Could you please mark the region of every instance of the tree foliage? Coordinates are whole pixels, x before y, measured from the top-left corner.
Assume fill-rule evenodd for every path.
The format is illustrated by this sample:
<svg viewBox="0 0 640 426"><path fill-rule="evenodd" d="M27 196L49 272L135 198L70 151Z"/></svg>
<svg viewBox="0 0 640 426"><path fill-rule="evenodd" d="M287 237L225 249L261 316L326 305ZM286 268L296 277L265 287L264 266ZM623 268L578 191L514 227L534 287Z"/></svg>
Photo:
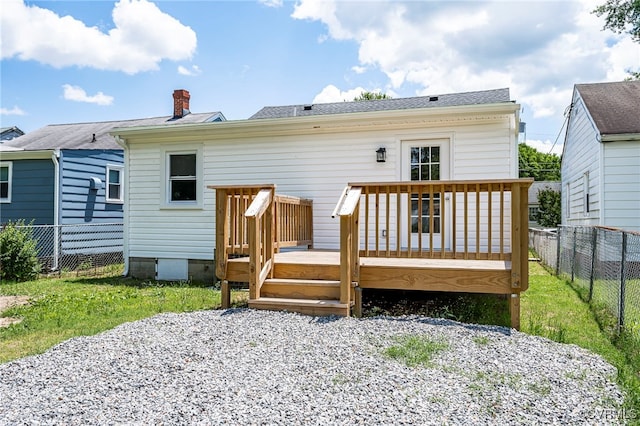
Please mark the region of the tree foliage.
<svg viewBox="0 0 640 426"><path fill-rule="evenodd" d="M555 227L561 223L561 193L552 189L543 189L538 192L538 200L539 206L536 221L538 224L544 227Z"/></svg>
<svg viewBox="0 0 640 426"><path fill-rule="evenodd" d="M360 95L354 98L354 101L379 100L377 99L391 99L391 97L384 93L380 92L374 92L364 91L360 93Z"/></svg>
<svg viewBox="0 0 640 426"><path fill-rule="evenodd" d="M640 43L640 0L606 0L605 3L597 7L593 12L599 17L604 16L605 22L603 29L609 29L616 33L621 33L626 32L630 34L633 41ZM640 71L627 70L630 76L624 80L640 80Z"/></svg>
<svg viewBox="0 0 640 426"><path fill-rule="evenodd" d="M519 155L519 177L532 177L537 181L559 181L561 164L560 157L555 154L548 154L542 153L530 146L523 143L518 145Z"/></svg>
<svg viewBox="0 0 640 426"><path fill-rule="evenodd" d="M0 276L2 280L25 281L37 278L40 271L40 267L37 256L36 241L33 239L30 227L24 227L24 221L18 221L16 222L9 222L0 232Z"/></svg>
<svg viewBox="0 0 640 426"><path fill-rule="evenodd" d="M606 2L596 8L593 12L599 17L604 15L605 19L604 29L609 29L617 33L629 32L635 42L640 42L640 0L606 0Z"/></svg>

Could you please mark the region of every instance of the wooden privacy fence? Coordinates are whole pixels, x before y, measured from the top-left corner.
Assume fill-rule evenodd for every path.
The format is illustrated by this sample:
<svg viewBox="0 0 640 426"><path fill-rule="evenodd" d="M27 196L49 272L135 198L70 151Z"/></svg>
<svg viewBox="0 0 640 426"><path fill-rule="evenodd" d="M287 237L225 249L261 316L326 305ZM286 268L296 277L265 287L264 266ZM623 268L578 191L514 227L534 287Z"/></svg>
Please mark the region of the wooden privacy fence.
<svg viewBox="0 0 640 426"><path fill-rule="evenodd" d="M250 298L258 299L260 287L273 267L273 254L284 247L304 246L311 247L313 243L313 205L311 200L295 197L275 194L275 184L249 185L207 186L216 191L216 274L220 279L226 277L229 256L250 256Z"/></svg>

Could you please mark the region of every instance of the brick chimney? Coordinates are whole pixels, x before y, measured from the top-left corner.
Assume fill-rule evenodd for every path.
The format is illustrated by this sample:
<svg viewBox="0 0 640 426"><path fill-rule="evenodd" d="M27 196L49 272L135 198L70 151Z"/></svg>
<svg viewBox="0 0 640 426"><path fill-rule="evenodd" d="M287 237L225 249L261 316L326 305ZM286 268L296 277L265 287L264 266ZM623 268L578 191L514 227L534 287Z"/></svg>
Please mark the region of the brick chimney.
<svg viewBox="0 0 640 426"><path fill-rule="evenodd" d="M189 103L190 95L188 91L183 89L174 90L173 94L174 102L174 113L173 118L181 118L186 115L190 113L189 107Z"/></svg>

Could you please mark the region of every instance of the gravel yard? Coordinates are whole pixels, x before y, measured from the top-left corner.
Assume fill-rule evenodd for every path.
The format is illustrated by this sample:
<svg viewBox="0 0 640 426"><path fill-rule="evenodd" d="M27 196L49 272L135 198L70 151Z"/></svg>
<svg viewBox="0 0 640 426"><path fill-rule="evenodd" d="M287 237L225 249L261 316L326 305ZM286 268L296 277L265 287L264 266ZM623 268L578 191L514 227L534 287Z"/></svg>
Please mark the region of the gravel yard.
<svg viewBox="0 0 640 426"><path fill-rule="evenodd" d="M421 317L321 318L285 313L238 309L162 315L122 325L100 335L70 339L45 353L0 365L0 424L280 424L284 425L383 424L618 424L615 414L624 397L615 382L616 369L597 356L574 345L560 344L500 327L468 325ZM397 343L398 336L419 335L443 344L445 349L435 354L431 365L410 367L402 361L387 357L383 350Z"/></svg>

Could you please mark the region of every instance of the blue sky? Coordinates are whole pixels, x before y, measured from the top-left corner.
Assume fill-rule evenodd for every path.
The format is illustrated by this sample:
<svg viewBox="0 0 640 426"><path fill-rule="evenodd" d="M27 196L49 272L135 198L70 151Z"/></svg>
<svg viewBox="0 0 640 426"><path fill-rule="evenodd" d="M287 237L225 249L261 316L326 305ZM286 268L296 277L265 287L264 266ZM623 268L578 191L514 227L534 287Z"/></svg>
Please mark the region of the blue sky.
<svg viewBox="0 0 640 426"><path fill-rule="evenodd" d="M172 90L185 88L191 92L191 112L221 111L230 120L247 118L264 106L351 100L361 91L382 91L396 98L509 87L512 98L522 105L522 120L527 122L527 143L548 153L560 132L574 83L617 81L626 78L626 70L640 68L640 45L632 43L630 37L602 30L603 19L589 13L601 2L596 0L556 1L369 1L299 0L294 2L274 0L254 1L39 1L3 0L0 10L1 42L1 126L17 126L27 132L49 124L165 116L172 114ZM554 150L560 152L562 135Z"/></svg>

